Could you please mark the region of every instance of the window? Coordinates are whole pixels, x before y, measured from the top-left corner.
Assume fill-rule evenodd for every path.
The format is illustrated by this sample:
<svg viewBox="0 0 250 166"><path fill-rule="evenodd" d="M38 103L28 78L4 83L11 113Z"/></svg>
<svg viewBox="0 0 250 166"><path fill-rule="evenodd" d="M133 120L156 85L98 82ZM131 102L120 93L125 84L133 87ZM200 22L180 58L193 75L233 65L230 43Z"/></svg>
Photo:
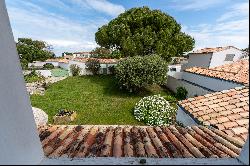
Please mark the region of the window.
<svg viewBox="0 0 250 166"><path fill-rule="evenodd" d="M226 61L233 61L233 59L235 55L236 54L227 54L225 60Z"/></svg>
<svg viewBox="0 0 250 166"><path fill-rule="evenodd" d="M170 71L176 71L176 68L170 68Z"/></svg>

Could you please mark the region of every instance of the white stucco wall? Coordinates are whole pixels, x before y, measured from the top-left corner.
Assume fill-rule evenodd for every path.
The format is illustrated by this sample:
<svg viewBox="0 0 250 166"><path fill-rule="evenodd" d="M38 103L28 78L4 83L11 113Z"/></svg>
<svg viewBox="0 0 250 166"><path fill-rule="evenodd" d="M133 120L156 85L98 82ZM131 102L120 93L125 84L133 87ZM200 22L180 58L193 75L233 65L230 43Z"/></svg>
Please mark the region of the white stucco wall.
<svg viewBox="0 0 250 166"><path fill-rule="evenodd" d="M47 63L53 64L55 66L53 67L58 67L59 66L59 62L55 62L47 61L46 63L45 61L45 65Z"/></svg>
<svg viewBox="0 0 250 166"><path fill-rule="evenodd" d="M243 52L235 48L228 48L230 49L226 49L226 50L214 53L213 54L211 61L209 68L210 66L210 68L223 65L229 63L231 63L235 61L239 60L242 55ZM229 54L235 54L233 61L225 61L226 55Z"/></svg>
<svg viewBox="0 0 250 166"><path fill-rule="evenodd" d="M45 77L49 77L52 76L51 70L36 70L35 72L40 74Z"/></svg>
<svg viewBox="0 0 250 166"><path fill-rule="evenodd" d="M202 54L193 54L191 53L187 56L189 56L188 61L188 63L183 64L181 68L181 72L182 71L188 68L196 66L197 67L203 67L208 68L210 63L210 58L211 60L212 53Z"/></svg>
<svg viewBox="0 0 250 166"><path fill-rule="evenodd" d="M59 63L58 65L58 62L49 62L51 61L46 62L36 61L32 63L28 63L28 67L31 67L32 65L36 67L43 67L44 64L49 63L54 65L54 67L58 67Z"/></svg>
<svg viewBox="0 0 250 166"><path fill-rule="evenodd" d="M69 63L66 63L60 62L59 61L58 66L64 69L69 70Z"/></svg>
<svg viewBox="0 0 250 166"><path fill-rule="evenodd" d="M181 75L181 71L180 73L181 69L181 65L179 64L177 65L168 65L168 71L167 75L172 76L176 78L177 76L179 79L179 75ZM177 70L175 71L171 71L171 68L175 68Z"/></svg>
<svg viewBox="0 0 250 166"><path fill-rule="evenodd" d="M16 46L9 21L5 5L5 1L0 0L0 60L0 138L0 164L39 164L43 157L43 153L34 118L28 94L26 89L21 67L16 48Z"/></svg>
<svg viewBox="0 0 250 166"><path fill-rule="evenodd" d="M70 65L74 64L78 65L81 69L80 75L92 75L92 72L91 72L87 70L86 71L86 66L84 62L80 62L71 60L69 62L69 67L70 69ZM101 67L99 71L100 74L103 74L103 68L107 68L107 74L110 74L110 72L107 67L117 65L115 64L100 64ZM71 73L70 74L71 76Z"/></svg>
<svg viewBox="0 0 250 166"><path fill-rule="evenodd" d="M237 87L242 86L244 85L232 82L219 79L215 78L208 77L196 74L185 72L183 72L182 78L187 81L191 82L214 91L220 91L228 89L231 89Z"/></svg>
<svg viewBox="0 0 250 166"><path fill-rule="evenodd" d="M181 86L187 88L185 89L189 92L188 93L187 97L194 97L196 95L204 95L210 93L212 93L212 91L207 90L201 87L197 86L194 85L179 79L177 79L171 76L168 76L168 77L166 85L169 89L176 93L176 88Z"/></svg>
<svg viewBox="0 0 250 166"><path fill-rule="evenodd" d="M37 62L29 63L28 62L28 67L34 66L35 67L44 67L42 66L46 63L45 62L35 61Z"/></svg>
<svg viewBox="0 0 250 166"><path fill-rule="evenodd" d="M187 113L178 106L178 108L176 118L177 121L180 122L185 126L196 126L198 125Z"/></svg>

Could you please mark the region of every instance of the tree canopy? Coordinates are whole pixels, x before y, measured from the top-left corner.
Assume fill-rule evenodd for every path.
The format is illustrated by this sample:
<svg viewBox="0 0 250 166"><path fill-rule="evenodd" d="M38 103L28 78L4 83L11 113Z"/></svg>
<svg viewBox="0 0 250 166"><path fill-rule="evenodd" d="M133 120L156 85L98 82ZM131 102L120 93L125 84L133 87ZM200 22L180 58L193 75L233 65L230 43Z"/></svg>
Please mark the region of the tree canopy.
<svg viewBox="0 0 250 166"><path fill-rule="evenodd" d="M195 42L193 38L185 33L181 31L181 25L177 23L175 19L171 16L158 10L151 10L147 7L140 7L138 8L133 8L121 14L116 18L110 21L107 25L103 25L95 34L95 39L98 44L103 47L110 49L119 50L123 57L135 56L138 55L143 56L153 54L157 54L161 56L167 60L170 60L170 57L177 56L181 56L185 52L190 51L193 49Z"/></svg>
<svg viewBox="0 0 250 166"><path fill-rule="evenodd" d="M55 55L52 51L52 46L43 41L33 40L29 38L18 38L18 41L16 45L17 47L17 51L18 53L23 67L27 66L27 64L32 62L35 61L44 61L47 59L55 57Z"/></svg>

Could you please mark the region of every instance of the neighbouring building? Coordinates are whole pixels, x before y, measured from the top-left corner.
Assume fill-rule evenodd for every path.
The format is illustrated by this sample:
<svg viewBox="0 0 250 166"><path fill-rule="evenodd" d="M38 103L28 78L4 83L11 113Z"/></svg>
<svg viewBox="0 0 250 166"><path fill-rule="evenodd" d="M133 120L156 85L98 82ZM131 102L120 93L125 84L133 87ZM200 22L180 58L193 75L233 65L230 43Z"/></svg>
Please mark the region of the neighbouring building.
<svg viewBox="0 0 250 166"><path fill-rule="evenodd" d="M176 73L172 76L169 75L166 85L169 89L175 92L177 87L181 86L186 88L188 92L188 97L191 97L199 95L203 95L205 94L232 88L248 84L249 80L249 59L241 59L241 60L220 66L215 67L211 68L198 67L194 67L186 69L182 72Z"/></svg>
<svg viewBox="0 0 250 166"><path fill-rule="evenodd" d="M192 98L189 98L178 103L179 108L177 112L177 120L186 126L201 125L217 128L225 134L236 139L240 142L244 143L248 137L249 123L249 87L242 86L244 87L237 87L233 89L221 91Z"/></svg>
<svg viewBox="0 0 250 166"><path fill-rule="evenodd" d="M91 56L91 52L75 52L74 54L73 52L73 57L76 58L76 57L83 58L90 58Z"/></svg>
<svg viewBox="0 0 250 166"><path fill-rule="evenodd" d="M91 75L92 73L86 69L86 63L90 58L74 58L73 60L69 60L69 62L68 67L69 67L73 64L74 64L78 65L81 69L80 75ZM111 74L110 70L109 69L110 66L115 66L117 64L118 60L116 59L99 59L100 65L101 67L99 73L102 74ZM93 59L94 59L96 58L91 58Z"/></svg>
<svg viewBox="0 0 250 166"><path fill-rule="evenodd" d="M244 57L244 51L233 46L228 46L224 47L206 48L205 48L188 53L188 63L185 63L182 67L181 71L191 67L196 67L211 68L234 62Z"/></svg>

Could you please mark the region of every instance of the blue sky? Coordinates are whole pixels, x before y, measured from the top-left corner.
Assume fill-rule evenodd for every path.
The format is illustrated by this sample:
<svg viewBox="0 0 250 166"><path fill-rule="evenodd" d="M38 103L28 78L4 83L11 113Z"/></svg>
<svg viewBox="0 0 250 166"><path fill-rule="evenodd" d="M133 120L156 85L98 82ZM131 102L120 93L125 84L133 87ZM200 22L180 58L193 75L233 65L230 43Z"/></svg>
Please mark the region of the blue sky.
<svg viewBox="0 0 250 166"><path fill-rule="evenodd" d="M62 52L90 51L98 45L95 42L95 33L99 27L107 23L121 13L133 7L138 7L147 6L153 9L159 9L175 18L181 25L183 31L194 37L196 42L195 49L206 47L211 47L231 45L241 48L246 48L249 43L249 0L6 0L6 3L15 40L20 37L27 37L39 40L43 40L53 45L55 54L60 56Z"/></svg>

